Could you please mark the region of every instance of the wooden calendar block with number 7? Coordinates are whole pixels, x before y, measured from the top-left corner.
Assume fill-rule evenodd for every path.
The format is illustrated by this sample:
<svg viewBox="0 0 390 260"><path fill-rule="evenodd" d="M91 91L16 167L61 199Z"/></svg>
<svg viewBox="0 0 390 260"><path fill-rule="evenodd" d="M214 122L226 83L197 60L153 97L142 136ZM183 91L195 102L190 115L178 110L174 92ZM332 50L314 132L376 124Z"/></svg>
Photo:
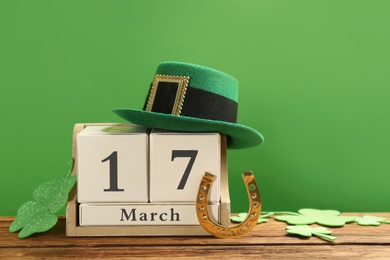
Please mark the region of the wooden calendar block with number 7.
<svg viewBox="0 0 390 260"><path fill-rule="evenodd" d="M72 174L78 174L78 183L72 191L67 206L67 236L142 236L165 235L209 235L200 225L196 217L195 201L200 182L206 170L217 176L216 181L213 185L209 201L209 209L216 221L223 225L229 225L230 219L230 204L227 180L226 157L226 136L215 133L176 133L153 130L149 133L146 128L128 124L76 124L74 129L73 148L73 156L75 160L75 167Z"/></svg>
<svg viewBox="0 0 390 260"><path fill-rule="evenodd" d="M205 172L209 172L216 176L216 180L213 185L210 194L209 201L214 204L219 203L220 185L221 145L220 133L178 133L159 130L152 130L150 134L150 202L194 202L198 191L199 184Z"/></svg>

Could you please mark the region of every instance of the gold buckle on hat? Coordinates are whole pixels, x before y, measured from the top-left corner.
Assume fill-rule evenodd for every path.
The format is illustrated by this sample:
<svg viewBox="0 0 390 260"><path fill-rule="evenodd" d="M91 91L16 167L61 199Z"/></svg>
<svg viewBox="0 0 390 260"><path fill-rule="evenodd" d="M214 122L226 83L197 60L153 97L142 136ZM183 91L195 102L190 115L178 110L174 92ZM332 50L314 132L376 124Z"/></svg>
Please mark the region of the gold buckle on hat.
<svg viewBox="0 0 390 260"><path fill-rule="evenodd" d="M147 103L145 110L148 111L152 111L152 109L154 102L157 90L159 86L159 83L162 82L176 83L179 85L178 86L174 103L171 114L175 115L180 116L184 101L189 81L190 77L188 76L176 76L168 75L156 74L154 78L154 80L150 89L150 91Z"/></svg>

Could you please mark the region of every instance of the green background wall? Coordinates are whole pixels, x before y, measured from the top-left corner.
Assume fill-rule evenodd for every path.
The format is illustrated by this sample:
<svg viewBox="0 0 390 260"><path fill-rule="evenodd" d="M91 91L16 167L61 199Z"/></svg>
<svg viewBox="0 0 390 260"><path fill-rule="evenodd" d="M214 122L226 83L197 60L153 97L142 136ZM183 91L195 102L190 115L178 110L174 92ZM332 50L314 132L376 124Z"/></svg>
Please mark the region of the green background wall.
<svg viewBox="0 0 390 260"><path fill-rule="evenodd" d="M64 173L71 152L73 124L80 122L125 122L110 111L118 107L141 108L157 64L162 61L173 60L195 63L219 69L236 77L240 82L239 105L239 122L257 128L267 139L262 146L244 150L229 151L229 171L232 206L233 211L247 211L247 199L240 173L252 169L260 185L264 210L296 210L303 207L328 208L344 211L390 211L390 116L390 1L238 1L204 0L188 1L172 0L156 1L13 1L3 0L0 4L0 104L1 132L0 215L15 215L18 207L31 198L31 193L39 184L53 179Z"/></svg>

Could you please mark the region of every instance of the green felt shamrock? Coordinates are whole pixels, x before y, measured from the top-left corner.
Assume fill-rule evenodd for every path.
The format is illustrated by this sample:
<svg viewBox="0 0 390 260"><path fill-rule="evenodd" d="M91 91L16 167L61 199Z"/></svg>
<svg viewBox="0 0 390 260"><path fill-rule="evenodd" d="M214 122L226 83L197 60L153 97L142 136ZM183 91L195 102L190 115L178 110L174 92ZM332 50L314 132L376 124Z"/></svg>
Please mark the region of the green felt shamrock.
<svg viewBox="0 0 390 260"><path fill-rule="evenodd" d="M332 233L333 232L323 227L314 227L314 228L307 225L298 225L296 226L287 226L286 229L287 233L307 237L311 237L312 235L328 240L333 241L337 239L337 237L333 236L331 236Z"/></svg>
<svg viewBox="0 0 390 260"><path fill-rule="evenodd" d="M360 225L365 226L378 226L382 223L385 223L390 224L390 221L386 220L385 218L368 215L366 215L362 217L358 217L354 220Z"/></svg>
<svg viewBox="0 0 390 260"><path fill-rule="evenodd" d="M234 216L230 217L231 221L236 222L244 222L248 214L249 213L240 213L236 216ZM257 224L268 222L267 216L268 217L271 215L269 214L265 215L261 215L257 222Z"/></svg>
<svg viewBox="0 0 390 260"><path fill-rule="evenodd" d="M316 223L324 226L339 227L344 225L347 223L355 221L356 217L354 216L339 216L341 212L334 210L328 210L306 209L300 209L298 212L301 214L298 216L276 216L275 219L280 221L284 221L292 225L304 225Z"/></svg>
<svg viewBox="0 0 390 260"><path fill-rule="evenodd" d="M42 184L33 191L33 201L29 201L25 203L19 208L15 219L9 228L9 232L15 232L21 230L17 237L24 238L29 236L34 233L40 232L44 232L52 228L57 223L58 219L57 213L64 207L68 198L70 192L76 182L76 176L70 176L73 168L73 159L69 164L69 171L58 179Z"/></svg>

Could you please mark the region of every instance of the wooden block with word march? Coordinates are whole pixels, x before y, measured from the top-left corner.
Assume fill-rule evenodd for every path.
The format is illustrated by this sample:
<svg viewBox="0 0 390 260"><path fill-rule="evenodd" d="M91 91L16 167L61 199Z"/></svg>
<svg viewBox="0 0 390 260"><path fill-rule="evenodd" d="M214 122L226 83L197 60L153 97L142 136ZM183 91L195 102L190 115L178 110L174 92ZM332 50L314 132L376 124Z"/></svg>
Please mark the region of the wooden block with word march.
<svg viewBox="0 0 390 260"><path fill-rule="evenodd" d="M219 133L193 133L169 132L153 129L150 134L150 199L151 203L164 202L182 203L180 202L195 203L200 181L206 171L216 176L216 179L212 186L210 193L209 203L214 204L219 203L220 199L221 137Z"/></svg>
<svg viewBox="0 0 390 260"><path fill-rule="evenodd" d="M148 202L148 135L145 128L136 126L88 126L77 135L78 192L78 203L84 203L123 202L127 203L134 202Z"/></svg>
<svg viewBox="0 0 390 260"><path fill-rule="evenodd" d="M199 225L196 213L196 208L194 204L155 204L150 203L146 204L80 204L80 217L79 222L81 226L118 226L133 225L137 226L142 225L180 225ZM209 205L209 211L215 221L219 222L219 204L212 205Z"/></svg>

